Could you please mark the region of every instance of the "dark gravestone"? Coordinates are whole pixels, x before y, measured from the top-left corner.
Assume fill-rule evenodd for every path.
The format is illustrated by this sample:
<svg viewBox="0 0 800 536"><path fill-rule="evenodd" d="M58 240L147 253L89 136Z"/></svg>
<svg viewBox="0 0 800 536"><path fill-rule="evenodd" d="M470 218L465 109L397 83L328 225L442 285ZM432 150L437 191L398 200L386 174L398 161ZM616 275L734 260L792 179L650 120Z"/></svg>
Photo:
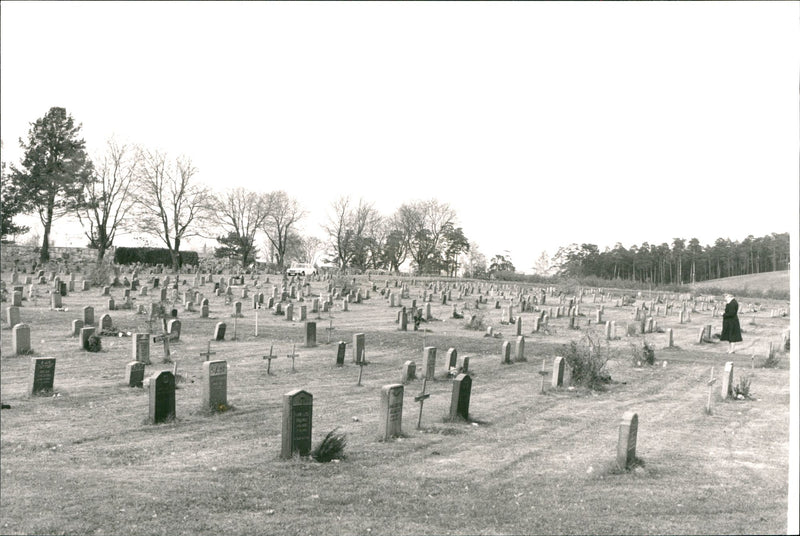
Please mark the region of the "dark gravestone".
<svg viewBox="0 0 800 536"><path fill-rule="evenodd" d="M353 335L353 363L360 363L364 357L365 343L365 333L357 333Z"/></svg>
<svg viewBox="0 0 800 536"><path fill-rule="evenodd" d="M313 397L310 393L298 389L285 394L283 398L282 429L282 437L281 458L290 459L296 451L301 456L307 456L311 450L312 416Z"/></svg>
<svg viewBox="0 0 800 536"><path fill-rule="evenodd" d="M175 418L175 378L171 371L161 371L151 376L149 383L149 422L152 424L171 421Z"/></svg>
<svg viewBox="0 0 800 536"><path fill-rule="evenodd" d="M454 379L450 409L450 419L462 418L468 420L471 391L471 377L467 374L460 374Z"/></svg>
<svg viewBox="0 0 800 536"><path fill-rule="evenodd" d="M619 468L624 470L630 468L635 459L636 448L638 429L638 415L634 412L629 411L624 413L621 421L619 425L619 430L616 461Z"/></svg>
<svg viewBox="0 0 800 536"><path fill-rule="evenodd" d="M505 341L502 343L501 358L501 364L511 364L511 344L509 341Z"/></svg>
<svg viewBox="0 0 800 536"><path fill-rule="evenodd" d="M336 362L337 366L343 366L345 358L346 348L346 342L340 341L337 348L337 357Z"/></svg>
<svg viewBox="0 0 800 536"><path fill-rule="evenodd" d="M449 348L446 354L446 361L448 370L456 367L457 361L457 350L454 348Z"/></svg>
<svg viewBox="0 0 800 536"><path fill-rule="evenodd" d="M32 395L42 392L46 393L53 390L55 366L56 358L31 358L30 363L29 388L28 393Z"/></svg>
<svg viewBox="0 0 800 536"><path fill-rule="evenodd" d="M305 322L305 347L316 347L316 322Z"/></svg>
<svg viewBox="0 0 800 536"><path fill-rule="evenodd" d="M126 384L130 387L142 387L144 378L145 367L145 363L138 361L128 362L126 366Z"/></svg>
<svg viewBox="0 0 800 536"><path fill-rule="evenodd" d="M225 339L226 325L224 322L218 322L215 327L214 338L215 341L221 341Z"/></svg>
<svg viewBox="0 0 800 536"><path fill-rule="evenodd" d="M132 339L133 346L132 351L132 356L134 360L142 362L144 364L150 364L150 345L149 334L145 333L135 333Z"/></svg>
<svg viewBox="0 0 800 536"><path fill-rule="evenodd" d="M552 382L552 387L556 388L558 387L562 387L564 382L565 365L565 361L563 357L557 356L554 360Z"/></svg>

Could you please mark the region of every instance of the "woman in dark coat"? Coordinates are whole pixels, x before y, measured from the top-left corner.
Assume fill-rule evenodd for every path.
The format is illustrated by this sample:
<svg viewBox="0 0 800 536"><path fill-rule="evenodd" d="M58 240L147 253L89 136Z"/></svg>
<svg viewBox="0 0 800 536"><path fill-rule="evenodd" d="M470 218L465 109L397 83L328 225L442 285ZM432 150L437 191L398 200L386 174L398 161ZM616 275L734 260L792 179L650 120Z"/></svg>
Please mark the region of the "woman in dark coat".
<svg viewBox="0 0 800 536"><path fill-rule="evenodd" d="M723 315L722 332L720 338L721 341L729 341L729 346L728 353L734 353L734 343L742 341L741 331L738 316L738 303L731 294L725 294L726 305Z"/></svg>

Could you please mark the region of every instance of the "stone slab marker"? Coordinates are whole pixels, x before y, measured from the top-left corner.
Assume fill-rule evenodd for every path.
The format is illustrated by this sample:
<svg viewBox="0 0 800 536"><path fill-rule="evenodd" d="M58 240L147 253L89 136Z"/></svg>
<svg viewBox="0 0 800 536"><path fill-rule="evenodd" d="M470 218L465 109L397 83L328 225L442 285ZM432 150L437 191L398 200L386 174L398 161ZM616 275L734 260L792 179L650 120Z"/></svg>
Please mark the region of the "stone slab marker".
<svg viewBox="0 0 800 536"><path fill-rule="evenodd" d="M76 337L80 336L80 332L81 330L84 326L83 321L79 319L74 319L71 323L71 336Z"/></svg>
<svg viewBox="0 0 800 536"><path fill-rule="evenodd" d="M203 380L202 387L202 408L218 409L220 405L227 405L227 361L223 360L217 360L213 361L205 361L202 365Z"/></svg>
<svg viewBox="0 0 800 536"><path fill-rule="evenodd" d="M311 446L313 400L313 394L297 389L285 394L283 398L282 429L281 458L290 459L296 451L301 456L307 456L310 452Z"/></svg>
<svg viewBox="0 0 800 536"><path fill-rule="evenodd" d="M132 339L132 358L136 361L142 362L144 364L150 364L150 345L149 334L145 333L136 333Z"/></svg>
<svg viewBox="0 0 800 536"><path fill-rule="evenodd" d="M423 379L434 380L435 375L436 357L436 347L425 347L423 350L423 359L422 363Z"/></svg>
<svg viewBox="0 0 800 536"><path fill-rule="evenodd" d="M668 343L668 347L671 348L674 346L673 332L673 328L667 328L666 332L667 332Z"/></svg>
<svg viewBox="0 0 800 536"><path fill-rule="evenodd" d="M21 322L20 312L20 308L16 306L7 306L6 309L6 315L7 325L12 328Z"/></svg>
<svg viewBox="0 0 800 536"><path fill-rule="evenodd" d="M125 383L130 387L142 387L144 378L145 367L145 363L138 361L133 361L126 364Z"/></svg>
<svg viewBox="0 0 800 536"><path fill-rule="evenodd" d="M508 341L503 341L501 349L501 364L511 364L511 343Z"/></svg>
<svg viewBox="0 0 800 536"><path fill-rule="evenodd" d="M337 347L337 355L336 364L340 367L344 365L345 356L346 350L346 342L340 341Z"/></svg>
<svg viewBox="0 0 800 536"><path fill-rule="evenodd" d="M150 424L154 424L171 421L175 418L176 409L175 398L175 377L172 372L166 370L157 372L150 377L149 384L149 415L148 420Z"/></svg>
<svg viewBox="0 0 800 536"><path fill-rule="evenodd" d="M88 351L88 343L89 339L95 332L95 328L91 326L81 328L80 334L81 344L81 348Z"/></svg>
<svg viewBox="0 0 800 536"><path fill-rule="evenodd" d="M450 412L450 419L461 418L468 420L471 391L471 377L467 374L459 374L453 382L453 387L451 399Z"/></svg>
<svg viewBox="0 0 800 536"><path fill-rule="evenodd" d="M31 343L30 326L23 323L17 323L12 329L12 353L15 355L21 355L29 353L31 350Z"/></svg>
<svg viewBox="0 0 800 536"><path fill-rule="evenodd" d="M552 382L552 387L562 387L564 382L565 365L565 361L563 357L557 356L554 360Z"/></svg>
<svg viewBox="0 0 800 536"><path fill-rule="evenodd" d="M357 333L353 335L353 363L360 363L364 357L365 343L365 333Z"/></svg>
<svg viewBox="0 0 800 536"><path fill-rule="evenodd" d="M214 338L215 341L220 341L224 340L225 336L226 328L226 324L223 322L218 322L215 327Z"/></svg>
<svg viewBox="0 0 800 536"><path fill-rule="evenodd" d="M316 347L316 322L309 321L305 323L305 347Z"/></svg>
<svg viewBox="0 0 800 536"><path fill-rule="evenodd" d="M722 376L721 393L720 393L723 400L727 399L728 397L732 396L733 392L733 386L734 362L726 362Z"/></svg>
<svg viewBox="0 0 800 536"><path fill-rule="evenodd" d="M83 321L85 326L90 326L94 325L94 308L90 306L84 306L83 309Z"/></svg>
<svg viewBox="0 0 800 536"><path fill-rule="evenodd" d="M401 384L390 384L383 386L381 393L381 436L384 441L402 434L402 417L404 386Z"/></svg>
<svg viewBox="0 0 800 536"><path fill-rule="evenodd" d="M62 306L62 297L60 293L53 293L50 295L51 299L51 307L55 309L63 307Z"/></svg>
<svg viewBox="0 0 800 536"><path fill-rule="evenodd" d="M47 393L53 390L56 358L31 358L30 363L30 369L28 389L28 395L34 395L41 392Z"/></svg>
<svg viewBox="0 0 800 536"><path fill-rule="evenodd" d="M454 348L449 348L446 354L446 358L447 368L449 370L457 366L457 350Z"/></svg>
<svg viewBox="0 0 800 536"><path fill-rule="evenodd" d="M176 342L180 341L180 337L181 333L182 325L181 321L177 319L170 319L167 325L167 332L170 336L170 342Z"/></svg>
<svg viewBox="0 0 800 536"><path fill-rule="evenodd" d="M635 412L629 411L624 413L619 425L617 452L616 461L619 468L625 470L629 469L635 459L638 428L638 416Z"/></svg>
<svg viewBox="0 0 800 536"><path fill-rule="evenodd" d="M416 366L414 361L409 360L404 363L402 371L402 378L401 383L405 384L415 379L416 375Z"/></svg>
<svg viewBox="0 0 800 536"><path fill-rule="evenodd" d="M524 336L521 335L516 338L515 351L515 358L514 356L515 361L522 362L526 360L524 353L525 340Z"/></svg>

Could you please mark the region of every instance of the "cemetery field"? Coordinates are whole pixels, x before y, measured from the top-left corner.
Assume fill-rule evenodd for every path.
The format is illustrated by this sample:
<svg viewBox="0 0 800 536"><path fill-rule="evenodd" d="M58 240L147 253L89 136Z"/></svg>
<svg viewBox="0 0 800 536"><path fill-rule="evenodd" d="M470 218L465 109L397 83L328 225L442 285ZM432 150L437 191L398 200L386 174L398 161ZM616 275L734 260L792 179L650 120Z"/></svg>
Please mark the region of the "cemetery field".
<svg viewBox="0 0 800 536"><path fill-rule="evenodd" d="M230 286L234 299L214 295L214 285L183 274L179 294L194 288L210 300L208 318L169 297L165 303L181 322L180 339L169 343L171 359L164 363L164 347L150 338L144 387L128 387L125 367L135 357L134 334L162 330L137 308L160 298L151 274L139 276L149 295L132 292L132 309L109 311L99 288L67 293L59 310L50 308L49 283L33 284L36 295L22 302L19 321L30 326L30 354L16 356L4 301L0 367L0 419L0 534L371 534L766 534L787 532L789 452L789 357L782 338L790 323L784 302L741 300L740 317L744 340L731 355L717 338L722 326L710 303L693 301L689 296L586 289L583 296L559 296L557 289L547 289L547 302L521 310L520 297L541 295L538 288L496 283L357 276L355 287L362 289L362 303L333 299L331 312L311 312L313 297L327 298L329 281L311 281L310 296L283 301L308 306L307 321L316 321L316 345L306 347L306 321L253 309L252 295L281 285L280 275ZM333 429L346 435L345 458L324 464L302 456L282 457L283 396L297 388L312 394L311 440L314 447ZM571 340L584 345L586 335L597 341L612 381L595 392L581 386L552 386L554 360ZM174 419L150 425L150 376L177 366ZM71 321L83 318L83 306L94 306L95 325L106 312L121 335L103 335L101 352L86 352L71 332ZM399 436L385 439L382 387L403 382L404 363L415 361L417 377L404 383ZM210 359L227 361L225 404L213 411L204 405L204 361L210 348ZM456 348L455 369L466 365L471 384L467 419L450 417L456 370L451 375L446 361L449 348ZM621 417L628 411L638 415L634 463L622 470L616 462ZM56 358L52 391L30 396L32 358ZM431 320L402 332L394 299L405 307L430 305ZM721 398L725 362L733 362L733 384L750 379L750 399ZM434 378L427 380L419 429L424 347L436 347ZM646 340L655 350L655 365L635 366L632 351ZM354 363L354 334L364 333L364 367ZM518 360L516 323L504 323L507 313L520 320L525 349ZM634 317L644 304L657 326L643 327ZM226 324L225 340L209 342L219 321ZM511 363L503 364L503 341L511 342ZM606 341L605 321L616 321L616 334ZM479 330L465 328L472 314L483 320ZM338 341L347 342L343 363L337 366ZM699 331L711 324L711 337L699 343ZM123 287L112 287L109 293L122 304ZM777 366L763 368L771 346ZM534 332L535 321L544 311L549 319ZM236 300L242 301L241 317L232 317ZM568 302L577 302L570 321Z"/></svg>

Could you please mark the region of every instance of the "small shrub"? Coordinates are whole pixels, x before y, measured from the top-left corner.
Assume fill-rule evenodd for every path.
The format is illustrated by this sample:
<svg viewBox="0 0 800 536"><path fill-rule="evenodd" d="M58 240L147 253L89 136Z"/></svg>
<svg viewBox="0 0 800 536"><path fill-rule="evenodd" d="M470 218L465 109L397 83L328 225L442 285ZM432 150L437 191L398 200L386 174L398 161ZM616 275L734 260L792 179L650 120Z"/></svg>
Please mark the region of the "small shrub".
<svg viewBox="0 0 800 536"><path fill-rule="evenodd" d="M655 361L655 353L653 345L648 344L647 341L643 341L641 345L630 343L631 351L631 358L632 362L635 366L648 365L653 365Z"/></svg>
<svg viewBox="0 0 800 536"><path fill-rule="evenodd" d="M775 368L779 365L780 359L776 352L770 352L769 354L762 364L762 368Z"/></svg>
<svg viewBox="0 0 800 536"><path fill-rule="evenodd" d="M312 450L311 457L318 462L323 463L329 462L336 459L345 459L344 450L347 442L345 433L338 433L336 428L327 434L323 440Z"/></svg>
<svg viewBox="0 0 800 536"><path fill-rule="evenodd" d="M733 386L734 395L736 399L750 399L750 390L751 380L746 376L740 376L738 384Z"/></svg>
<svg viewBox="0 0 800 536"><path fill-rule="evenodd" d="M483 314L477 314L471 316L468 322L464 324L465 329L469 330L482 331L486 330L485 320Z"/></svg>
<svg viewBox="0 0 800 536"><path fill-rule="evenodd" d="M560 353L567 361L568 365L572 368L572 379L574 384L581 385L594 390L601 389L603 385L611 381L610 374L604 369L610 356L610 349L608 345L600 346L588 332L579 342L574 341L562 346Z"/></svg>
<svg viewBox="0 0 800 536"><path fill-rule="evenodd" d="M87 341L87 351L92 352L100 352L102 348L101 336L95 335L91 335Z"/></svg>
<svg viewBox="0 0 800 536"><path fill-rule="evenodd" d="M112 281L117 274L114 267L106 263L99 264L95 264L89 275L89 279L94 286L101 287L108 285L110 281Z"/></svg>

